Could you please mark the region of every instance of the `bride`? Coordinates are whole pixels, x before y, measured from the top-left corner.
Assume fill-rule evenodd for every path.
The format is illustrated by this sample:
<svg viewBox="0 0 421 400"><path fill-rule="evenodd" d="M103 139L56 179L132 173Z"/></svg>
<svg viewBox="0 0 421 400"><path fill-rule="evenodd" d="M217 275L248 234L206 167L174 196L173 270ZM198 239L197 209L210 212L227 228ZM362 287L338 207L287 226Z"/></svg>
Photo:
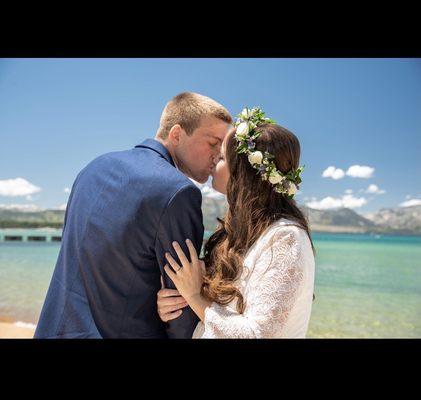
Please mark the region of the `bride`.
<svg viewBox="0 0 421 400"><path fill-rule="evenodd" d="M300 145L296 136L267 118L260 108L246 109L239 116L234 128L226 137L222 146L220 160L212 173L214 189L226 195L229 207L224 218L219 220L220 225L206 243L204 249L204 260L200 260L190 240L186 240L190 255L190 261L177 242L172 243L179 258L181 265L167 252L165 271L173 281L177 289L161 289L158 294L158 310L161 320L167 321L178 317L188 304L200 319L192 338L305 338L310 318L313 297L315 267L314 250L307 221L293 199L300 183L303 167L299 167Z"/></svg>

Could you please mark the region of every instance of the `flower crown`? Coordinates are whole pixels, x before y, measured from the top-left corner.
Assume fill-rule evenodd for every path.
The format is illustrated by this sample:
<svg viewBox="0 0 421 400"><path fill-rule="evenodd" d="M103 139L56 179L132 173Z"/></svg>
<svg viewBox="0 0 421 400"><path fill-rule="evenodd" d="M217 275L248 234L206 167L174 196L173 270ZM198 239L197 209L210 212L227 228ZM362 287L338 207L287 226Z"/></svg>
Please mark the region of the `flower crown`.
<svg viewBox="0 0 421 400"><path fill-rule="evenodd" d="M299 184L302 182L300 174L304 169L304 165L298 168L290 171L286 174L281 173L277 168L273 160L275 157L271 154L267 152L255 151L255 140L262 134L257 129L260 124L266 123L275 124L275 121L264 117L265 114L262 109L258 107L251 108L253 109L244 108L242 112L237 116L237 120L234 125L236 128L236 132L235 136L238 142L237 151L238 154L245 153L248 157L248 159L253 168L257 169L261 176L262 180L270 182L274 187L274 191L283 194L292 199L299 188Z"/></svg>

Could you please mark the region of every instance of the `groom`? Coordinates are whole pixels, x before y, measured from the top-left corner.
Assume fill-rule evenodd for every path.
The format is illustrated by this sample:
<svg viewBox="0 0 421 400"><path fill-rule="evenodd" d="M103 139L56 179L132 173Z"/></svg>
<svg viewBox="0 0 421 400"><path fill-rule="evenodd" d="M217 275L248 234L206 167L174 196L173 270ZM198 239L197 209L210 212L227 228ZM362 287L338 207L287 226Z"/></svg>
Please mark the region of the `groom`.
<svg viewBox="0 0 421 400"><path fill-rule="evenodd" d="M34 338L191 338L198 320L190 308L186 307L180 317L165 323L158 318L156 298L162 274L165 287L176 288L163 269L166 263L165 252L169 252L178 260L171 243L177 240L187 254L185 239L190 238L200 254L204 231L201 207L201 192L189 177L200 183L206 182L217 161L222 141L231 127L232 119L227 110L214 100L196 93L184 92L169 101L163 111L155 139L148 139L131 150L109 153L96 158L79 173L73 185L66 211L60 252L39 320Z"/></svg>

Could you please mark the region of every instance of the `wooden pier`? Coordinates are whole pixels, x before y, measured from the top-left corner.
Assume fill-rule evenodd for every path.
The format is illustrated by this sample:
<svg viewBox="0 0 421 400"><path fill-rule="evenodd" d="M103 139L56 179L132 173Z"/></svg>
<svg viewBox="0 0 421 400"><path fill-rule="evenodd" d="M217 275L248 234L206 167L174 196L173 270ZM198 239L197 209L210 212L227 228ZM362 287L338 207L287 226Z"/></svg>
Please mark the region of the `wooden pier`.
<svg viewBox="0 0 421 400"><path fill-rule="evenodd" d="M0 242L18 242L23 243L28 242L35 243L48 243L52 242L56 243L61 242L61 237L62 233L61 230L45 231L30 230L26 231L23 229L0 229Z"/></svg>
<svg viewBox="0 0 421 400"><path fill-rule="evenodd" d="M21 236L11 236L6 235L5 237L4 235L4 241L23 241L23 237Z"/></svg>
<svg viewBox="0 0 421 400"><path fill-rule="evenodd" d="M27 240L28 242L31 241L41 241L45 242L47 241L47 237L45 236L27 236Z"/></svg>

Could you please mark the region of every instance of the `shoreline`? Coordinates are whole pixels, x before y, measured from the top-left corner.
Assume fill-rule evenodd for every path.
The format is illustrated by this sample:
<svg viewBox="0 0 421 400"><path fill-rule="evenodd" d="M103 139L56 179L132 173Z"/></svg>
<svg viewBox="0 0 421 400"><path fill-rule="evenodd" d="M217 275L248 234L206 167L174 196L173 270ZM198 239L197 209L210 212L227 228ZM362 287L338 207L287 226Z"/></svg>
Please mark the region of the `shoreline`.
<svg viewBox="0 0 421 400"><path fill-rule="evenodd" d="M364 234L388 236L417 237L421 237L421 232L407 231L400 229L377 229L368 229L364 227L329 225L310 224L310 232L315 233L329 233L333 234L337 233L342 234ZM34 241L23 240L26 235L22 234L28 230L37 231L41 233L45 233L46 239L48 238L51 240L38 241L42 243L54 243L60 246L60 241L52 241L50 237L59 229L50 227L37 228L3 227L0 226L0 243L38 243ZM22 240L5 240L1 236L2 230L4 233L13 232L22 235ZM213 233L213 230L205 230L206 232Z"/></svg>
<svg viewBox="0 0 421 400"><path fill-rule="evenodd" d="M421 233L419 232L408 231L400 230L377 230L369 229L362 227L346 226L332 225L330 226L314 224L310 226L310 231L316 233L328 233L337 234L335 233L344 234L363 234L374 235L404 237L421 237Z"/></svg>
<svg viewBox="0 0 421 400"><path fill-rule="evenodd" d="M20 322L6 322L0 321L0 339L32 339L34 335L35 331L35 326L32 324L28 324Z"/></svg>

